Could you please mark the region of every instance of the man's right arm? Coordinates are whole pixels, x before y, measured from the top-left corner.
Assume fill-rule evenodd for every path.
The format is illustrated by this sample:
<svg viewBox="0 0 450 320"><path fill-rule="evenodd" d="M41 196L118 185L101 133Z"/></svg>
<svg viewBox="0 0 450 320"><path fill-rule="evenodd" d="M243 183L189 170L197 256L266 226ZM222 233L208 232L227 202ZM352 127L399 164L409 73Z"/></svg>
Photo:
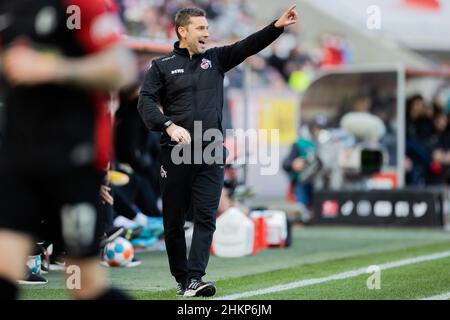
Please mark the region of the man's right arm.
<svg viewBox="0 0 450 320"><path fill-rule="evenodd" d="M164 124L171 119L162 113L158 106L158 103L163 85L161 79L161 73L156 63L152 61L152 66L147 72L139 95L138 110L146 126L151 130L164 132L166 128Z"/></svg>
<svg viewBox="0 0 450 320"><path fill-rule="evenodd" d="M284 29L283 27L275 27L275 21L266 27L235 43L230 45L214 48L217 55L218 61L224 74L241 63L247 58L259 52L265 48L278 38L283 33Z"/></svg>
<svg viewBox="0 0 450 320"><path fill-rule="evenodd" d="M284 28L297 22L298 16L295 10L296 5L292 5L287 11L283 13L279 19L273 22L263 29L254 33L246 38L231 45L215 48L218 60L223 73L225 73L241 63L248 57L253 55L259 52L265 48L278 38L283 33Z"/></svg>

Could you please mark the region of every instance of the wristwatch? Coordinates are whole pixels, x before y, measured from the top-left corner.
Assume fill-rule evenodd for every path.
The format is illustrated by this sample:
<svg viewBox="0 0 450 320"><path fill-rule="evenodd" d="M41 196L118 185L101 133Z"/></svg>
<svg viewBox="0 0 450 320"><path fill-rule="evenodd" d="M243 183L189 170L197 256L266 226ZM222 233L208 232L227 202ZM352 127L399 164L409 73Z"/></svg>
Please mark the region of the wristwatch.
<svg viewBox="0 0 450 320"><path fill-rule="evenodd" d="M166 121L164 124L163 123L165 129L166 129L171 125L173 124L173 121L171 120Z"/></svg>

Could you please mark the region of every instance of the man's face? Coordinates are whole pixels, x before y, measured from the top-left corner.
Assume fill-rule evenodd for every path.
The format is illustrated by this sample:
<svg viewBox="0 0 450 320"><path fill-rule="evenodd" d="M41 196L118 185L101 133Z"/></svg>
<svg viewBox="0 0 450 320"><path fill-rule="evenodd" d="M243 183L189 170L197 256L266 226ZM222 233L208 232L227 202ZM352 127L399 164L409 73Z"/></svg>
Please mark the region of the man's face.
<svg viewBox="0 0 450 320"><path fill-rule="evenodd" d="M192 54L203 54L206 50L206 43L209 36L208 25L207 19L204 17L191 17L189 25L185 27L179 27L179 32L181 36L181 41L184 41L187 47Z"/></svg>

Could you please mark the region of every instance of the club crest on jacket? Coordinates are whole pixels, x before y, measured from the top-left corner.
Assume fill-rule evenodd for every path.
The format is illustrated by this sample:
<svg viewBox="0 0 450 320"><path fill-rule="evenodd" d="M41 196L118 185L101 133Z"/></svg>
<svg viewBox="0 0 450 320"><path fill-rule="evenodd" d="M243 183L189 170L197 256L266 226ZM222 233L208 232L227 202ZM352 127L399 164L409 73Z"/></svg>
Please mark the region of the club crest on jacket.
<svg viewBox="0 0 450 320"><path fill-rule="evenodd" d="M160 174L161 178L167 178L167 171L165 170L164 169L162 165L161 164L160 170Z"/></svg>
<svg viewBox="0 0 450 320"><path fill-rule="evenodd" d="M210 60L203 58L200 67L201 65L201 68L205 70L211 68L212 68L212 64Z"/></svg>

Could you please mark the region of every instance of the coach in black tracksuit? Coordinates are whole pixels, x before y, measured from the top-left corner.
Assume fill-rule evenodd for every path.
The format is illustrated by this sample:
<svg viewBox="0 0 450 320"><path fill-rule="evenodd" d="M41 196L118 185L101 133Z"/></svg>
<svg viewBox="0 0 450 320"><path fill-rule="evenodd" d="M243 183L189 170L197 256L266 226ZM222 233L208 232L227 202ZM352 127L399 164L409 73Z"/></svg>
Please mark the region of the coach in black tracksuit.
<svg viewBox="0 0 450 320"><path fill-rule="evenodd" d="M209 35L204 10L192 8L182 9L177 13L175 20L179 40L175 43L173 52L160 59L155 60L146 75L140 94L138 106L141 116L148 128L163 132L161 139L161 170L160 174L166 246L168 254L171 272L178 282L178 295L193 296L213 296L216 290L213 283L202 281L209 258L210 248L215 227L215 215L219 201L223 184L223 162L217 161L212 164L201 162L175 164L171 156L173 147L178 144L193 145L191 159L200 153L210 141L206 141L199 136L209 129L217 129L221 131L224 74L231 69L266 47L281 35L285 26L295 23L298 17L293 6L277 20L243 40L232 45L205 50L205 43ZM184 232L185 214L192 205L194 220L194 233L189 258L186 257L186 246ZM202 131L194 133L194 124L201 123ZM225 150L213 156L223 161ZM219 138L216 142L221 144L220 151L224 149ZM158 106L158 102L162 107L162 113ZM197 139L201 139L201 143L197 144Z"/></svg>
<svg viewBox="0 0 450 320"><path fill-rule="evenodd" d="M62 245L71 264L81 269L75 272L79 288L69 291L77 299L99 299L103 300L127 298L124 294L108 287L108 282L99 262L102 214L99 204L99 193L104 177L104 171L110 159L112 147L111 117L108 113L109 92L117 90L133 81L137 69L134 56L121 43L121 35L116 31L122 29L113 3L102 0L17 0L13 1L0 1L0 85L4 99L4 116L0 125L4 140L0 153L0 299L17 299L18 290L17 281L24 278L27 257L31 252L34 240L42 234L42 221L45 220L49 233L46 240ZM75 9L78 14L69 14Z"/></svg>

